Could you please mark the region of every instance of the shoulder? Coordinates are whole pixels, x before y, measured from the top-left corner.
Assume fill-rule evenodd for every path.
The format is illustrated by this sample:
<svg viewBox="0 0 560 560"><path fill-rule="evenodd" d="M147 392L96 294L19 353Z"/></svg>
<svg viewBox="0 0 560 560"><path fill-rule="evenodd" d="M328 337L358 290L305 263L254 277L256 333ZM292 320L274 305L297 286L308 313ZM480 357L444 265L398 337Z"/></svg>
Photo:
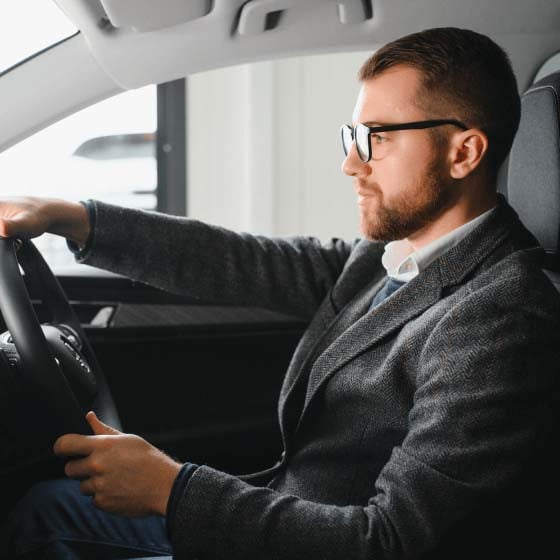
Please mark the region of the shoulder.
<svg viewBox="0 0 560 560"><path fill-rule="evenodd" d="M499 341L515 346L522 340L531 340L538 346L554 344L560 345L560 295L540 266L538 251L524 249L512 253L470 280L451 297L430 336L430 341L449 337L451 332L462 333L464 344L487 346Z"/></svg>
<svg viewBox="0 0 560 560"><path fill-rule="evenodd" d="M478 275L468 283L469 297L473 299L481 298L485 299L490 298L509 307L525 309L530 306L542 307L556 313L560 313L560 294L542 269L542 249L522 249L512 253Z"/></svg>

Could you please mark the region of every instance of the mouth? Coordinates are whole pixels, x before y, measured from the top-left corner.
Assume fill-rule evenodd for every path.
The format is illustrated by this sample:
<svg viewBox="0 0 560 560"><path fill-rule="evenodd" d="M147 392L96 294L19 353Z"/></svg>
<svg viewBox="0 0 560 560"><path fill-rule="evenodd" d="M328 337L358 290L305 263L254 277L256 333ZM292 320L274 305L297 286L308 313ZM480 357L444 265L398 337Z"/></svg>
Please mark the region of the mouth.
<svg viewBox="0 0 560 560"><path fill-rule="evenodd" d="M358 205L362 205L367 203L369 199L377 195L375 194L377 193L370 191L366 191L358 189L356 192L357 196L357 201Z"/></svg>

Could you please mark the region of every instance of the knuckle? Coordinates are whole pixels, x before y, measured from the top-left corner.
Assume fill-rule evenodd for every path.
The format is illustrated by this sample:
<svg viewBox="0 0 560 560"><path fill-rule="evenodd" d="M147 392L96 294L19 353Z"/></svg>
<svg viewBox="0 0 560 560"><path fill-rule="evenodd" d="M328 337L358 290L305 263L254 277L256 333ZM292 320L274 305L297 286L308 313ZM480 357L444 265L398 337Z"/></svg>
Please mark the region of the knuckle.
<svg viewBox="0 0 560 560"><path fill-rule="evenodd" d="M93 480L94 490L95 488L96 493L103 493L103 490L104 492L106 486L103 479L98 477L94 477Z"/></svg>
<svg viewBox="0 0 560 560"><path fill-rule="evenodd" d="M89 465L89 471L94 474L100 474L104 471L102 463L97 459L94 458L90 460Z"/></svg>
<svg viewBox="0 0 560 560"><path fill-rule="evenodd" d="M84 495L93 495L94 493L91 483L89 480L87 480L80 483L80 492Z"/></svg>
<svg viewBox="0 0 560 560"><path fill-rule="evenodd" d="M58 438L55 443L53 447L53 450L55 454L63 454L64 452L64 444L65 440L63 435L62 437Z"/></svg>
<svg viewBox="0 0 560 560"><path fill-rule="evenodd" d="M107 512L113 512L117 510L112 503L110 499L108 499L105 495L96 493L93 497L93 502L95 506Z"/></svg>

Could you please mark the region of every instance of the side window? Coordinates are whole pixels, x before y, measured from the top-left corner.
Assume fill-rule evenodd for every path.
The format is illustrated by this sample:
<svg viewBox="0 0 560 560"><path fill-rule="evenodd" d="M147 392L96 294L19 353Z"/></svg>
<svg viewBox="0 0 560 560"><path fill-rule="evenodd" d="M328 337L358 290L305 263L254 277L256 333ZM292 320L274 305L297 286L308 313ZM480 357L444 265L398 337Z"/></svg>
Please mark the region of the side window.
<svg viewBox="0 0 560 560"><path fill-rule="evenodd" d="M360 86L356 72L372 52L361 51L273 60L214 70L189 76L187 91L187 216L235 230L274 236L309 235L326 241L335 236L352 240L360 235L356 197L351 178L342 174L341 165L344 159L340 136L340 126L350 122Z"/></svg>
<svg viewBox="0 0 560 560"><path fill-rule="evenodd" d="M2 196L29 196L52 197L75 201L91 198L114 204L149 210L160 210L184 214L184 208L170 208L168 204L158 203L158 198L167 201L166 184L158 184L158 176L165 178L168 174L163 173L172 153L184 163L184 154L172 150L169 142L164 138L158 139L158 120L166 120L165 135L173 134L164 113L169 104L161 101L159 97L166 97L168 89L174 89L175 82L128 91L87 108L56 123L0 154L0 192ZM85 272L83 266L76 264L63 239L57 236L46 234L33 240L53 270L59 274L79 274Z"/></svg>

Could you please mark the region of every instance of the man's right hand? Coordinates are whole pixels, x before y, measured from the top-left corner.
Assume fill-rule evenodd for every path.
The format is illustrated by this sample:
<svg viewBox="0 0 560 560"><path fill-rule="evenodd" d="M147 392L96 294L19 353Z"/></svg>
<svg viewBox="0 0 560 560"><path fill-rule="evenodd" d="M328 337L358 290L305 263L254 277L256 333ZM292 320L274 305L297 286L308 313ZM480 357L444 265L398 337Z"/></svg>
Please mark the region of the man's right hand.
<svg viewBox="0 0 560 560"><path fill-rule="evenodd" d="M65 237L77 243L79 247L83 247L89 235L90 227L88 212L82 204L53 198L25 197L6 197L0 199L0 236L7 237L34 238L46 232Z"/></svg>

